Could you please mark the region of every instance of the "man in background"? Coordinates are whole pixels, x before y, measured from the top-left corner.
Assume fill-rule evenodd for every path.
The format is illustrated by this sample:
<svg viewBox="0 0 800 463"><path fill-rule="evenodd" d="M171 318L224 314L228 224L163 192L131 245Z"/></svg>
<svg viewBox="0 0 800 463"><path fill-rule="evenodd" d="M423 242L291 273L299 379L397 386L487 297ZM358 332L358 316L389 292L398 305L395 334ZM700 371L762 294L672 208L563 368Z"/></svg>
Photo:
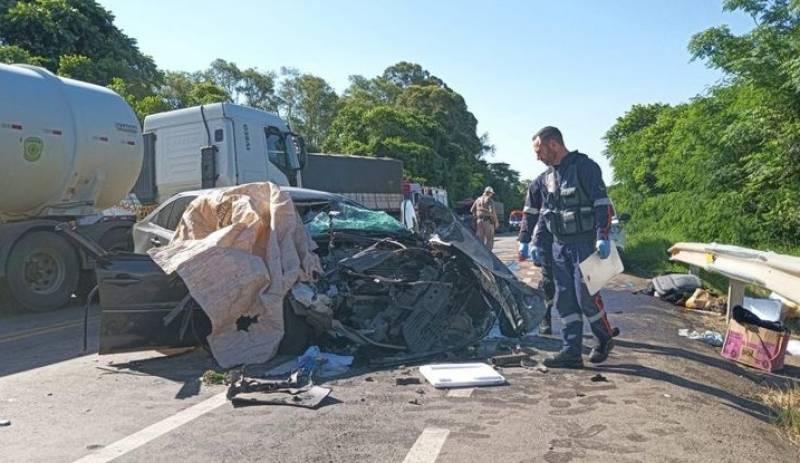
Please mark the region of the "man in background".
<svg viewBox="0 0 800 463"><path fill-rule="evenodd" d="M495 211L495 205L493 199L494 191L491 186L487 186L484 191L483 195L476 199L471 208L471 212L475 221L476 227L476 233L481 242L490 250L493 250L493 245L495 230L500 225Z"/></svg>

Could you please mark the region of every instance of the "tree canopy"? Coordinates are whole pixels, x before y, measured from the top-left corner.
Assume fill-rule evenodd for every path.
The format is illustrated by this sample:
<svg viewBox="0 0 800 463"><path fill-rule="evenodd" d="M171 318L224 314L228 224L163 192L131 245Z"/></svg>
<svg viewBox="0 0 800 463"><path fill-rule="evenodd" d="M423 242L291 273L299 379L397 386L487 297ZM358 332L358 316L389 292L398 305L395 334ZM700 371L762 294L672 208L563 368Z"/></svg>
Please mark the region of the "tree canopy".
<svg viewBox="0 0 800 463"><path fill-rule="evenodd" d="M139 50L135 39L127 36L115 26L113 14L92 0L0 0L0 62L40 65L63 76L107 86L123 96L141 119L149 114L201 104L232 102L281 113L295 132L304 136L310 149L347 154L387 157L403 160L407 178L429 185L446 187L453 201L478 195L487 184L493 186L499 200L514 208L521 206L525 184L508 164L487 161L494 151L486 134L477 134L477 118L469 110L464 98L441 79L416 63L400 62L386 68L381 75L371 78L354 75L349 88L340 97L324 78L292 69L280 68L280 73L252 68L243 69L226 59L216 59L205 69L191 72L159 70L152 59Z"/></svg>
<svg viewBox="0 0 800 463"><path fill-rule="evenodd" d="M387 68L381 75L370 79L360 76L352 76L350 86L341 98L341 105L323 145L325 151L390 157L403 160L406 174L412 180L431 185L444 186L453 200L477 196L486 185L491 185L498 192L497 198L512 207L519 207L521 202L519 174L506 164L492 164L484 160L493 150L486 138L477 135L477 119L469 110L463 97L418 64L401 62Z"/></svg>
<svg viewBox="0 0 800 463"><path fill-rule="evenodd" d="M715 241L754 247L790 251L800 248L800 92L800 2L785 0L728 0L723 3L724 10L741 10L752 16L756 25L746 34L735 35L725 26L711 28L695 35L688 46L692 56L725 73L725 79L705 94L679 105L645 104L633 106L606 134L607 153L617 182L611 193L619 209L629 210L635 215L630 227L634 242L667 244L677 241Z"/></svg>

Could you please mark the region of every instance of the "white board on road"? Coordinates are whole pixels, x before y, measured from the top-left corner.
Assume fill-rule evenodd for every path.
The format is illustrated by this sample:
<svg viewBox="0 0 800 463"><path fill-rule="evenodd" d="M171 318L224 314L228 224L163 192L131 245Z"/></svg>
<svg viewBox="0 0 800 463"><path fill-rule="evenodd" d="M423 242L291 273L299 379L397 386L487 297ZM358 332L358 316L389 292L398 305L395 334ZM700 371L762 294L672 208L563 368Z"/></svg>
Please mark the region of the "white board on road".
<svg viewBox="0 0 800 463"><path fill-rule="evenodd" d="M505 378L488 365L483 363L464 363L460 364L436 364L421 366L419 370L429 383L438 388L468 387L501 385L506 383Z"/></svg>

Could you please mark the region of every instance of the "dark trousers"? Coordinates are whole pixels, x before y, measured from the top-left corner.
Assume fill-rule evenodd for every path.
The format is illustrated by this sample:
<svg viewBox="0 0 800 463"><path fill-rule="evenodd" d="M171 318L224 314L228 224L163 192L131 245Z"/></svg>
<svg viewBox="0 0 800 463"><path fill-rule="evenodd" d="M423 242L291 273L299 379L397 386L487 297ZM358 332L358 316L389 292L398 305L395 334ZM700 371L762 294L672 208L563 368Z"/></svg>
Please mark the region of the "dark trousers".
<svg viewBox="0 0 800 463"><path fill-rule="evenodd" d="M544 293L544 300L546 309L546 313L543 322L551 326L552 315L552 311L554 307L555 295L555 284L553 270L553 261L552 246L546 246L540 251L542 263L541 270L541 278L539 282L538 289Z"/></svg>
<svg viewBox="0 0 800 463"><path fill-rule="evenodd" d="M582 242L571 244L561 244L555 241L553 245L553 273L555 281L555 305L564 325L562 332L563 345L562 350L580 356L582 352L583 316L589 321L592 332L602 344L612 338L612 328L606 316L600 294L590 295L582 277L579 264L595 251L593 243L589 242Z"/></svg>

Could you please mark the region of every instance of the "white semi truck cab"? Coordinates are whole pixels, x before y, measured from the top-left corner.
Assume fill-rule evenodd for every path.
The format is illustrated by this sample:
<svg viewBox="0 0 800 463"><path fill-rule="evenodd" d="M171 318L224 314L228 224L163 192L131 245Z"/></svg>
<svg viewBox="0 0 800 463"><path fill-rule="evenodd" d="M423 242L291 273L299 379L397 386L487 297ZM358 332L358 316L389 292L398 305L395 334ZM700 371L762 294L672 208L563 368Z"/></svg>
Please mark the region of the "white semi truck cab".
<svg viewBox="0 0 800 463"><path fill-rule="evenodd" d="M303 139L292 132L286 123L278 115L257 109L228 103L217 103L170 111L149 116L144 119L144 160L140 176L133 190L141 204L160 203L177 193L204 188L221 187L267 181L283 186L298 186L300 179L299 173L305 164L306 155Z"/></svg>

